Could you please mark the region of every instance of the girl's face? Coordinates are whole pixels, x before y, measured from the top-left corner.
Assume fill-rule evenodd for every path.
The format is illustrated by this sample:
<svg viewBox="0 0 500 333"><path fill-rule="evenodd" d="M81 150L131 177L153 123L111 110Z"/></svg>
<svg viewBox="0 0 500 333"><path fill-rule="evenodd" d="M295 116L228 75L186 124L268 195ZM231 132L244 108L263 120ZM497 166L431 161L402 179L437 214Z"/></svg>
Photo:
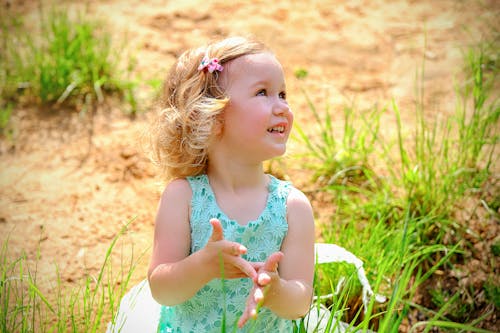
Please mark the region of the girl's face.
<svg viewBox="0 0 500 333"><path fill-rule="evenodd" d="M220 74L220 84L229 97L229 102L223 114L223 126L219 143L223 143L226 148L231 149L231 154L236 154L256 162L260 162L284 154L286 150L286 145L293 122L293 116L286 99L286 89L283 70L275 56L270 53L258 53L237 58L224 65L224 69Z"/></svg>

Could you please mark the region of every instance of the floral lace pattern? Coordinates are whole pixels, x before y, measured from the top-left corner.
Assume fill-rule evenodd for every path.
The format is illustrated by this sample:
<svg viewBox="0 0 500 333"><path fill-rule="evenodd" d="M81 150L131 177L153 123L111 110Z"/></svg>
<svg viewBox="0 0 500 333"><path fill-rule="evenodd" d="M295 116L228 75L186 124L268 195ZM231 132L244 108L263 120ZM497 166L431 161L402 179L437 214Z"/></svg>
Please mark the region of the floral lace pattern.
<svg viewBox="0 0 500 333"><path fill-rule="evenodd" d="M188 177L192 192L190 224L191 228L191 253L198 251L205 246L212 233L212 228L208 220L215 217L220 220L224 231L224 238L233 241L243 244L248 250L245 259L252 261L264 261L272 253L280 250L282 242L288 230L288 225L286 219L286 201L291 188L291 184L277 179L271 176L268 188L269 192L266 207L258 218L243 226L226 216L219 207L206 174L194 177ZM261 309L256 320L249 321L242 329L237 329L237 322L245 306L246 300L252 286L252 280L246 279L214 279L199 290L192 298L181 304L172 307L162 306L158 332L163 333L181 333L194 332L221 333L225 327L225 332L293 332L292 321L278 317L265 307Z"/></svg>

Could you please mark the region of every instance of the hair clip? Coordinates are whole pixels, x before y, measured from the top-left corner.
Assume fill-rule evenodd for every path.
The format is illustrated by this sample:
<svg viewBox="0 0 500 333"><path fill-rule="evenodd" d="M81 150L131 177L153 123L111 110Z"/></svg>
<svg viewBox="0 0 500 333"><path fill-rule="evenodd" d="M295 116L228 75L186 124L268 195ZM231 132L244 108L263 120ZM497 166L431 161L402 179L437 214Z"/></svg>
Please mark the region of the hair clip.
<svg viewBox="0 0 500 333"><path fill-rule="evenodd" d="M202 60L198 68L198 71L207 71L211 73L215 71L219 71L220 73L223 69L223 66L219 64L219 60L216 58L209 59L206 55Z"/></svg>

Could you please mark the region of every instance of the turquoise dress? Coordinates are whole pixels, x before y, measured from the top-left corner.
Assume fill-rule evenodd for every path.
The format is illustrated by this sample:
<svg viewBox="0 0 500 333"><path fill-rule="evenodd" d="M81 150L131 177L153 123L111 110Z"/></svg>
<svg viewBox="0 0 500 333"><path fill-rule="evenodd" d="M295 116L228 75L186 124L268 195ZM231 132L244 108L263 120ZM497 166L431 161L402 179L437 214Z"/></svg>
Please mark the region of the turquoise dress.
<svg viewBox="0 0 500 333"><path fill-rule="evenodd" d="M288 227L286 216L286 201L291 188L291 184L270 176L269 191L266 207L258 218L243 226L226 216L218 206L214 193L209 183L207 175L201 175L187 178L192 190L190 225L191 229L191 253L198 251L206 245L212 233L212 228L209 222L210 218L218 218L221 222L224 232L224 238L233 241L243 244L248 249L247 254L242 257L253 262L264 262L271 253L281 250L282 242L287 233ZM245 307L247 298L252 286L252 281L248 278L240 279L214 279L203 287L190 299L181 304L174 306L162 306L159 320L158 333L190 333L253 332L257 333L266 332L293 332L293 321L278 317L267 308L261 308L256 320L251 320L241 329L237 329L237 322Z"/></svg>

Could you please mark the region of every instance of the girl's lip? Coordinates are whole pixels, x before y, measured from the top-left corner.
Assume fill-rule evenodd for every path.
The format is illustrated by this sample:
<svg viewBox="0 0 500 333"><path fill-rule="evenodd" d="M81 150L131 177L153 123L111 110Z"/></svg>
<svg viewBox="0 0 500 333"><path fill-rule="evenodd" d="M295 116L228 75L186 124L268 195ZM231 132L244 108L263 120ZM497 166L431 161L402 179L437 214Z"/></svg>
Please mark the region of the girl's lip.
<svg viewBox="0 0 500 333"><path fill-rule="evenodd" d="M288 123L284 122L280 122L282 123L278 123L271 126L268 128L270 129L278 127L283 127L284 129L283 133L284 132L286 132L288 128Z"/></svg>

